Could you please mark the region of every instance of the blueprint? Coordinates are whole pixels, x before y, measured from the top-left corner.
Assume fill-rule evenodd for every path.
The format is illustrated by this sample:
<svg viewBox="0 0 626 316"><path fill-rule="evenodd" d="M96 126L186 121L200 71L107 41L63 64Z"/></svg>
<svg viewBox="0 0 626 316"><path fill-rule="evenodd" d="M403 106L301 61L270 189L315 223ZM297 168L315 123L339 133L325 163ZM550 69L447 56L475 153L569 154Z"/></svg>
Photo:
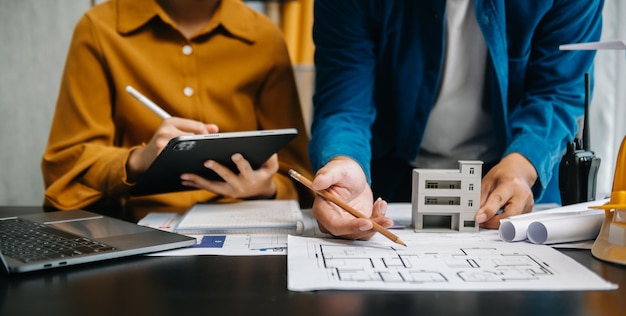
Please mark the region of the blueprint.
<svg viewBox="0 0 626 316"><path fill-rule="evenodd" d="M459 291L576 290L606 290L615 289L616 285L609 283L571 258L548 246L525 243L509 243L501 241L495 234L451 234L415 233L409 230L397 230L397 235L407 243L408 247L399 246L378 235L369 241L356 241L292 236L288 236L288 288L293 291L305 291L331 289L417 291L421 290L436 291Z"/></svg>

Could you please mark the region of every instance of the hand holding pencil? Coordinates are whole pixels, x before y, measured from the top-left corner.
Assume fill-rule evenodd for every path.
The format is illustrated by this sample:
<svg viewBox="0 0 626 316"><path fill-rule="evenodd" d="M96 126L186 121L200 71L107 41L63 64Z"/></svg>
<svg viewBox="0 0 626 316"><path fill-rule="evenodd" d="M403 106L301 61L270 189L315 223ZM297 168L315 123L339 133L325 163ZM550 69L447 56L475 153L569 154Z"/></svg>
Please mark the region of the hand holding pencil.
<svg viewBox="0 0 626 316"><path fill-rule="evenodd" d="M359 211L350 206L341 200L329 191L325 190L316 190L314 189L311 181L293 170L289 170L289 175L296 180L311 190L318 195L330 202L338 206L353 216L357 218L361 218L370 220L374 231L382 234L386 237L392 241L401 245L406 246L406 245L399 237L392 233L388 230Z"/></svg>

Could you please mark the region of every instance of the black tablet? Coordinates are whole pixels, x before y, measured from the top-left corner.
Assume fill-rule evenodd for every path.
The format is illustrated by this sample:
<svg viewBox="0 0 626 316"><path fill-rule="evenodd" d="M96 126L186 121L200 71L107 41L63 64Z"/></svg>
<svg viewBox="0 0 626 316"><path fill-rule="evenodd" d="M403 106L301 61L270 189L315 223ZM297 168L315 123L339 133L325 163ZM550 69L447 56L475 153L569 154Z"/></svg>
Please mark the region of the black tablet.
<svg viewBox="0 0 626 316"><path fill-rule="evenodd" d="M217 174L203 165L206 160L214 160L238 173L236 166L231 160L231 156L236 153L240 153L251 164L252 168L257 169L273 154L282 148L297 135L297 129L282 129L236 132L194 135L187 135L173 138L163 150L148 169L131 189L131 195L136 196L192 190L196 189L181 185L180 175L184 173L194 173L207 179L224 181Z"/></svg>

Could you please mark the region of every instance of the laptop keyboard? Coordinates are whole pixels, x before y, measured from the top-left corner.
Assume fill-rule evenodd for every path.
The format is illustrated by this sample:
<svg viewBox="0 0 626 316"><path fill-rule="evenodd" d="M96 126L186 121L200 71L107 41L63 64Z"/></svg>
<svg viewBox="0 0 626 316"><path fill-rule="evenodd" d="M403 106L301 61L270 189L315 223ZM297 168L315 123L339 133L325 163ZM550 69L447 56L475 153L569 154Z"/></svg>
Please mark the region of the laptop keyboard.
<svg viewBox="0 0 626 316"><path fill-rule="evenodd" d="M105 244L83 237L79 236L48 226L34 222L17 218L12 219L0 220L0 249L5 256L27 263L58 258L65 258L93 253L105 252L115 250L115 248Z"/></svg>

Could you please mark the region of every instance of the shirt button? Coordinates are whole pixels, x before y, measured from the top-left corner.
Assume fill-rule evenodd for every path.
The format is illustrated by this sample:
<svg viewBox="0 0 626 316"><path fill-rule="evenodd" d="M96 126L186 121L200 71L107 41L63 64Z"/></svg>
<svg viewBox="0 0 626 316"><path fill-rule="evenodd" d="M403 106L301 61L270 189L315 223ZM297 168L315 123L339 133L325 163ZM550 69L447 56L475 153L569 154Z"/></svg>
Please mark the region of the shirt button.
<svg viewBox="0 0 626 316"><path fill-rule="evenodd" d="M190 97L188 96L192 96L194 93L194 89L190 87L185 87L183 91L184 95Z"/></svg>
<svg viewBox="0 0 626 316"><path fill-rule="evenodd" d="M193 50L191 46L190 45L187 45L183 46L183 47L182 51L184 55L189 55L191 54Z"/></svg>

